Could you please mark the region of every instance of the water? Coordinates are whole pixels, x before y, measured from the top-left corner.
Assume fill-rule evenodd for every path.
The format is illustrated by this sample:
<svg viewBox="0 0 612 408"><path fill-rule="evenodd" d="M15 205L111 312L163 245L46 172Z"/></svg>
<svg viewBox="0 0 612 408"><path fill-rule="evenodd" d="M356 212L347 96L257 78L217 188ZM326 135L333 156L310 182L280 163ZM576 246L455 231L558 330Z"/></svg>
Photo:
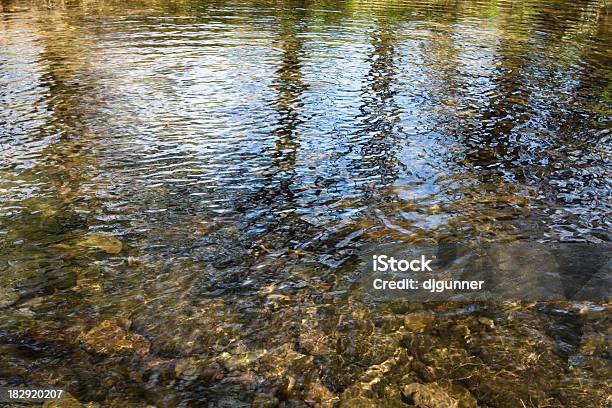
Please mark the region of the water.
<svg viewBox="0 0 612 408"><path fill-rule="evenodd" d="M606 303L465 303L364 302L352 276L361 253L383 243L515 242L608 244L610 239L611 16L603 1L252 1L30 2L0 1L0 323L0 385L63 384L77 400L97 406L272 406L280 402L289 405L392 406L417 405L424 391L458 400L463 406L533 406L604 407L608 403L610 313ZM425 391L414 390L411 384L427 384Z"/></svg>

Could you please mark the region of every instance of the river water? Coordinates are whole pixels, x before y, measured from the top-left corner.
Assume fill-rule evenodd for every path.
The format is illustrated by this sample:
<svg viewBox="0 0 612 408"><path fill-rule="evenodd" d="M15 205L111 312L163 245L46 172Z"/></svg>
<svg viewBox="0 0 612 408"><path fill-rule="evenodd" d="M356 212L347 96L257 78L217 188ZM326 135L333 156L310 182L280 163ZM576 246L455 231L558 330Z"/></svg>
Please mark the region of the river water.
<svg viewBox="0 0 612 408"><path fill-rule="evenodd" d="M609 306L606 302L536 301L463 302L365 301L356 275L362 254L381 244L497 243L576 243L599 247L610 243L611 17L603 1L580 0L454 1L267 1L21 1L1 0L0 9L0 385L57 385L68 389L72 403L93 407L291 406L394 407L606 407L611 401L607 387L611 375Z"/></svg>

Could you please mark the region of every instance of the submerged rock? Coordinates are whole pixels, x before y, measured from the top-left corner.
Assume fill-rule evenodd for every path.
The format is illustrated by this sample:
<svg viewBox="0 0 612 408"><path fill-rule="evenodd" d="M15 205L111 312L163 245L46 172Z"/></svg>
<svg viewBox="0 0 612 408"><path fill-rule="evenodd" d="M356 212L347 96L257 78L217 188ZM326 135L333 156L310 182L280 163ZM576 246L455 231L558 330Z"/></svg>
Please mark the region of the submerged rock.
<svg viewBox="0 0 612 408"><path fill-rule="evenodd" d="M115 237L110 235L95 234L89 236L85 239L79 242L78 245L83 247L94 248L102 250L107 253L112 254L117 254L121 252L123 245L121 241Z"/></svg>
<svg viewBox="0 0 612 408"><path fill-rule="evenodd" d="M485 317L479 317L478 320L479 323L492 329L495 327L494 321L492 319Z"/></svg>
<svg viewBox="0 0 612 408"><path fill-rule="evenodd" d="M274 408L279 406L279 399L274 396L263 393L259 393L261 394L256 395L252 402L252 408Z"/></svg>
<svg viewBox="0 0 612 408"><path fill-rule="evenodd" d="M256 352L248 351L239 351L235 354L231 354L227 352L222 353L217 359L230 371L237 370L241 370L246 368L254 364L261 356L266 353L263 351Z"/></svg>
<svg viewBox="0 0 612 408"><path fill-rule="evenodd" d="M458 400L450 396L443 388L436 384L427 384L413 383L408 385L404 386L403 390L404 398L414 405L419 408L459 408L460 406Z"/></svg>
<svg viewBox="0 0 612 408"><path fill-rule="evenodd" d="M146 355L149 351L149 343L143 336L129 332L120 325L120 322L113 320L105 320L100 324L87 332L81 333L77 338L82 342L85 349L89 352L104 354L112 354L122 352L134 352L139 355Z"/></svg>
<svg viewBox="0 0 612 408"><path fill-rule="evenodd" d="M430 325L434 322L435 318L434 313L426 311L421 311L423 312L418 312L407 314L404 319L404 324L406 328L413 332L422 332Z"/></svg>
<svg viewBox="0 0 612 408"><path fill-rule="evenodd" d="M16 303L19 299L19 294L9 289L0 287L0 309L11 306Z"/></svg>
<svg viewBox="0 0 612 408"><path fill-rule="evenodd" d="M176 363L175 368L175 374L176 378L188 382L192 382L199 379L210 382L213 381L218 381L224 378L225 372L219 363L215 362L210 362L199 360L192 358L187 358Z"/></svg>
<svg viewBox="0 0 612 408"><path fill-rule="evenodd" d="M46 267L37 268L32 270L33 273L18 283L15 289L18 291L20 300L25 300L41 296L45 296L53 294L57 290L63 290L71 288L75 286L77 282L77 275L74 269L59 266L50 268Z"/></svg>
<svg viewBox="0 0 612 408"><path fill-rule="evenodd" d="M325 334L315 329L310 329L302 332L299 336L298 341L300 348L306 352L311 355L323 355L327 354L331 352L331 348L329 346L329 342Z"/></svg>
<svg viewBox="0 0 612 408"><path fill-rule="evenodd" d="M310 384L308 387L305 397L305 401L314 405L322 408L327 407L331 408L337 399L331 391L321 383L317 381Z"/></svg>

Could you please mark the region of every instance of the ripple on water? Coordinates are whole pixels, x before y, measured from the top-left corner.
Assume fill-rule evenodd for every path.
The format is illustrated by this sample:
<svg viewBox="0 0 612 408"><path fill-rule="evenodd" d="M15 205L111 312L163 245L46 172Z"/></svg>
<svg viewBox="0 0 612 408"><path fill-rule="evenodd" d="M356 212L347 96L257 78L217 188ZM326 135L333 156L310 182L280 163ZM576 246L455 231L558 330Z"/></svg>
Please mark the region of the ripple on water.
<svg viewBox="0 0 612 408"><path fill-rule="evenodd" d="M386 242L515 241L608 243L609 239L610 16L601 1L351 1L345 2L195 1L44 3L11 0L0 5L0 323L0 348L9 360L0 364L0 377L31 382L57 379L82 401L98 401L106 406L173 405L199 400L231 404L301 400L318 405L421 402L431 394L450 404L504 406L538 405L605 406L607 306L599 303L520 304L420 304L405 302L371 305L362 303L355 273L362 248Z"/></svg>

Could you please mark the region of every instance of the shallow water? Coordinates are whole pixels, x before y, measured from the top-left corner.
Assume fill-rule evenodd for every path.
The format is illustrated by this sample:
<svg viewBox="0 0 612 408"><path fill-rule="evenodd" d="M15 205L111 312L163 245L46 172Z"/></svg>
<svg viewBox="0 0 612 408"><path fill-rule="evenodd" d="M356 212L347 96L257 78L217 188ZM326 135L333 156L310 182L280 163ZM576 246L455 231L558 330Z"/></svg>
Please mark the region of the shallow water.
<svg viewBox="0 0 612 408"><path fill-rule="evenodd" d="M97 406L303 406L419 406L419 393L405 391L412 384L427 384L427 391L459 401L457 406L513 407L528 406L604 407L611 402L606 389L612 368L609 357L610 316L607 304L588 302L365 302L355 275L362 254L386 243L587 243L598 247L610 243L611 18L602 1L258 1L26 2L0 1L0 203L0 383L12 385L63 384L77 400Z"/></svg>

